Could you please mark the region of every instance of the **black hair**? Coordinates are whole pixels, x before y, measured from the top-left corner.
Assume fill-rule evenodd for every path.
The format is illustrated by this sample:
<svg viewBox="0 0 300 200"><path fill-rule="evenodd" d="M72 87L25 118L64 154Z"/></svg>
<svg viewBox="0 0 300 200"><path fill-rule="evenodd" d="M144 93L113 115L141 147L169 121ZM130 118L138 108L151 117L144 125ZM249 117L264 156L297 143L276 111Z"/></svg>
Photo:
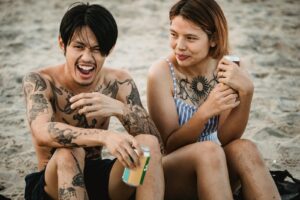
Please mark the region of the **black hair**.
<svg viewBox="0 0 300 200"><path fill-rule="evenodd" d="M117 25L113 16L107 9L100 5L94 4L89 5L89 3L73 3L63 17L60 26L60 35L65 47L69 44L75 32L79 30L84 26L88 26L96 36L99 46L101 55L107 56L115 44L117 39L118 34L118 30Z"/></svg>

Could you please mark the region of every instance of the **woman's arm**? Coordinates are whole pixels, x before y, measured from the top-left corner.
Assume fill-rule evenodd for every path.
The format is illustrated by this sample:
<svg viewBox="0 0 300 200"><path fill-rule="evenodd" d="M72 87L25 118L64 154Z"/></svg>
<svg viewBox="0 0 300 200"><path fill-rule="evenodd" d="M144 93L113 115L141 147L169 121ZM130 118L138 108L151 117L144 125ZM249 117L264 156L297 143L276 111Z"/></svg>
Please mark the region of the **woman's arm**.
<svg viewBox="0 0 300 200"><path fill-rule="evenodd" d="M175 103L172 95L173 87L168 65L164 60L153 65L150 69L148 76L147 92L149 113L161 134L167 151L169 153L185 145L196 142L198 138L209 118L220 113L221 111L233 108L239 103L237 102L232 103L231 98L235 100L236 96L231 94L235 92L226 86L219 85L213 90L206 101L199 107L197 111L189 121L180 127L178 123L178 116Z"/></svg>
<svg viewBox="0 0 300 200"><path fill-rule="evenodd" d="M249 75L245 69L242 62L240 67L234 63L223 58L218 65L219 74L220 78L219 77L219 82L223 83L229 86L234 89L238 93L240 102L239 106L235 108L228 113L222 113L221 118L219 125L218 132L218 136L222 144L225 145L233 140L241 137L246 127L248 121L250 110L254 87Z"/></svg>

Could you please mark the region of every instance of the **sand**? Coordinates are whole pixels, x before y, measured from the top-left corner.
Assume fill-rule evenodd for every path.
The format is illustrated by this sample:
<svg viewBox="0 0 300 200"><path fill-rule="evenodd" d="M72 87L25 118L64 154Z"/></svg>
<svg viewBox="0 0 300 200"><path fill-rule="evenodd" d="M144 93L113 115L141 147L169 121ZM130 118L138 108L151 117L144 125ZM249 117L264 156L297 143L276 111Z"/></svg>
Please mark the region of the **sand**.
<svg viewBox="0 0 300 200"><path fill-rule="evenodd" d="M227 17L230 30L231 45L234 53L238 54L245 60L255 85L255 90L249 122L244 137L253 140L257 145L270 169L288 169L295 177L300 178L300 68L300 19L300 5L298 0L219 0ZM0 0L0 128L0 194L13 199L23 199L24 184L24 176L36 170L36 159L29 130L26 123L24 101L21 87L22 77L31 70L45 66L64 62L64 58L58 46L57 39L59 23L61 18L71 1L53 0L49 1L43 0L38 1L30 0ZM146 106L146 77L149 66L156 60L167 55L169 51L168 40L168 11L173 1L161 0L118 0L110 1L100 0L96 2L104 4L115 15L119 28L119 38L115 49L107 61L107 65L129 70L137 84L144 105ZM114 119L111 128L121 130L120 124Z"/></svg>

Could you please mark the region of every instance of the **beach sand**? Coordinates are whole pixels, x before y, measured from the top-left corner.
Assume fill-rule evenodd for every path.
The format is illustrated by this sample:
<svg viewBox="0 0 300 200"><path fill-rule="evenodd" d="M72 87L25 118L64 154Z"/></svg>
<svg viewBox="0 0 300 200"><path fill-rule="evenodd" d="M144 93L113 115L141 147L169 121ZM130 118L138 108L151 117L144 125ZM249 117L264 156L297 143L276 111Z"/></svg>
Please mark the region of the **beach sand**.
<svg viewBox="0 0 300 200"><path fill-rule="evenodd" d="M288 169L295 177L300 178L300 53L300 5L298 0L219 0L228 20L232 52L242 57L252 77L255 87L255 91L248 125L243 137L253 140L257 145L270 169ZM25 184L23 176L36 170L36 158L25 116L24 100L21 86L22 78L25 74L34 69L64 62L64 57L58 46L57 39L60 20L67 8L74 1L46 0L35 1L31 0L0 0L0 128L0 194L13 199L23 199L23 193ZM169 50L168 41L168 10L174 1L160 0L118 0L110 1L100 0L96 3L101 3L113 13L119 26L119 37L116 47L105 64L118 68L128 69L137 84L144 105L146 108L146 80L147 72L152 63L168 54ZM123 130L118 121L113 119L111 129Z"/></svg>

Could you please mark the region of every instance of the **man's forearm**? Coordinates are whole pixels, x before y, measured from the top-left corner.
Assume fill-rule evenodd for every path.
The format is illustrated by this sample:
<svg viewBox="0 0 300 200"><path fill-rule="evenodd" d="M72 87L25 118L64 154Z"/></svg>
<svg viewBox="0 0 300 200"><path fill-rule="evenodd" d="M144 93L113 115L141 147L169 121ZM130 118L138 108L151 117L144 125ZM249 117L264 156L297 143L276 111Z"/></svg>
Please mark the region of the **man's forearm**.
<svg viewBox="0 0 300 200"><path fill-rule="evenodd" d="M107 130L93 129L89 129L74 127L63 123L55 122L48 122L42 127L36 127L32 126L33 135L37 140L40 145L45 146L49 146L58 148L63 147L86 147L99 146L103 146L105 137L108 131Z"/></svg>
<svg viewBox="0 0 300 200"><path fill-rule="evenodd" d="M164 147L162 139L160 134L154 123L147 112L146 112L144 108L143 108L138 105L133 105L135 106L125 106L124 110L122 115L118 117L120 121L128 132L130 134L134 136L140 134L150 134L155 136L158 138L161 148L162 151L164 151Z"/></svg>

